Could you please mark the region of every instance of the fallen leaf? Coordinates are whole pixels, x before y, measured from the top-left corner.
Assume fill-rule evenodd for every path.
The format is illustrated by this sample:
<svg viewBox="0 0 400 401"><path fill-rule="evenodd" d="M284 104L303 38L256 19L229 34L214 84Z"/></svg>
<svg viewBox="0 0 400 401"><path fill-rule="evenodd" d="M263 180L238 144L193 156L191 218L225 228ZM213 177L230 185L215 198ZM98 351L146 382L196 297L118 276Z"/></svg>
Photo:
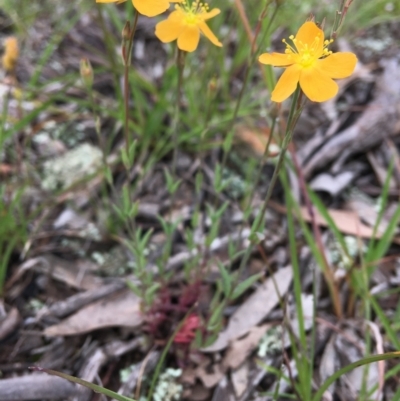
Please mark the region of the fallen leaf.
<svg viewBox="0 0 400 401"><path fill-rule="evenodd" d="M335 373L339 368L338 356L335 347L335 342L337 334L333 333L324 349L321 360L319 368L320 379L322 383ZM331 384L326 392L329 392L331 395L335 393L336 384L335 382Z"/></svg>
<svg viewBox="0 0 400 401"><path fill-rule="evenodd" d="M337 227L342 233L352 235L357 237L366 238L381 238L383 233L378 230L374 235L373 228L368 226L362 222L357 214L353 211L328 209L329 214L335 223ZM324 227L329 227L329 225L318 211L314 209L315 219L317 224ZM311 218L306 208L302 206L301 211L303 219L308 222L311 222ZM393 242L400 244L400 238L393 238Z"/></svg>
<svg viewBox="0 0 400 401"><path fill-rule="evenodd" d="M138 327L143 321L143 316L140 310L140 298L135 295L131 290L126 289L116 294L114 293L109 296L83 308L73 315L55 325L49 327L44 330L44 335L49 336L66 336L80 334L107 327Z"/></svg>
<svg viewBox="0 0 400 401"><path fill-rule="evenodd" d="M256 290L235 312L230 319L226 329L220 333L216 341L209 347L202 349L203 352L215 352L226 348L230 342L248 333L253 327L258 325L270 312L278 303L281 296L285 295L292 280L293 274L291 265L279 270L274 274L273 278L269 278L262 284ZM275 286L274 281L276 282L277 292Z"/></svg>
<svg viewBox="0 0 400 401"><path fill-rule="evenodd" d="M268 329L273 326L268 324L261 326L256 326L250 329L249 333L245 337L232 341L225 355L222 363L224 367L229 368L235 369L239 367L245 360L248 356L258 345L261 339Z"/></svg>
<svg viewBox="0 0 400 401"><path fill-rule="evenodd" d="M320 174L311 181L310 186L314 191L323 191L328 193L333 196L337 195L351 183L355 176L355 173L352 171L345 171L335 176L325 173Z"/></svg>
<svg viewBox="0 0 400 401"><path fill-rule="evenodd" d="M5 316L4 318L0 318L0 341L4 340L5 339L17 329L21 321L21 317L19 312L17 308L13 307Z"/></svg>
<svg viewBox="0 0 400 401"><path fill-rule="evenodd" d="M104 280L102 278L91 275L90 273L97 270L98 266L90 261L82 259L83 260L71 261L65 260L49 254L50 255L44 255L40 257L43 262L36 265L35 270L46 274L50 274L53 278L66 284L74 288L88 290L94 289L103 284Z"/></svg>
<svg viewBox="0 0 400 401"><path fill-rule="evenodd" d="M220 364L217 363L207 367L201 366L199 366L196 370L196 374L197 376L202 382L206 388L211 388L216 386L223 378L225 374Z"/></svg>
<svg viewBox="0 0 400 401"><path fill-rule="evenodd" d="M11 165L2 163L0 163L0 175L7 175L13 172L14 170L14 169Z"/></svg>
<svg viewBox="0 0 400 401"><path fill-rule="evenodd" d="M244 393L248 387L249 381L249 364L247 360L245 363L244 363L239 367L231 372L231 379L234 390L237 397L238 398L240 398Z"/></svg>
<svg viewBox="0 0 400 401"><path fill-rule="evenodd" d="M224 376L220 382L219 382L217 387L215 388L213 396L211 401L235 401L236 399L232 385L227 376Z"/></svg>
<svg viewBox="0 0 400 401"><path fill-rule="evenodd" d="M268 140L271 133L269 127L251 127L240 124L235 127L235 138L236 142L240 145L242 151L244 151L248 156L263 157ZM276 147L276 143L273 139L270 144Z"/></svg>
<svg viewBox="0 0 400 401"><path fill-rule="evenodd" d="M183 398L192 401L201 401L210 400L211 390L206 388L202 385L200 383L196 383L190 388L185 389L184 393L183 394Z"/></svg>

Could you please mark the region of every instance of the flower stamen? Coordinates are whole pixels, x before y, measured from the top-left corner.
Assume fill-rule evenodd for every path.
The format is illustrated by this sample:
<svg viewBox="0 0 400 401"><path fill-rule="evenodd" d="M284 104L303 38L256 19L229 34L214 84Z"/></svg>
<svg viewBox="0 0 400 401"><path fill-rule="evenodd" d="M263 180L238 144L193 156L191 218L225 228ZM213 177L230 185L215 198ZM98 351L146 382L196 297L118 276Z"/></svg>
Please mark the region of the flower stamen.
<svg viewBox="0 0 400 401"><path fill-rule="evenodd" d="M197 25L198 23L203 21L202 14L206 14L209 10L209 6L207 3L196 0L190 3L186 0L184 0L179 4L175 4L175 9L183 13L184 15L183 19L186 24L191 25Z"/></svg>
<svg viewBox="0 0 400 401"><path fill-rule="evenodd" d="M293 44L293 45L289 43L285 38L281 41L286 45L285 52L291 59L295 59L297 63L306 68L312 65L318 59L331 55L332 51L328 50L328 46L334 41L332 39L324 41L322 50L320 49L321 35L317 35L311 43L304 43L293 36L295 35L290 35L289 39Z"/></svg>

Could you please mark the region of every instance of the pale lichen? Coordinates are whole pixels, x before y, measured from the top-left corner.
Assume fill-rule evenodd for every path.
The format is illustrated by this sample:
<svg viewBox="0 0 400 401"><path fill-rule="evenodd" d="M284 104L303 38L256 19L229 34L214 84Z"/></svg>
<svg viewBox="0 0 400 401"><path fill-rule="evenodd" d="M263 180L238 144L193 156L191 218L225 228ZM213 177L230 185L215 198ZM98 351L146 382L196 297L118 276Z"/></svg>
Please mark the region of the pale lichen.
<svg viewBox="0 0 400 401"><path fill-rule="evenodd" d="M42 183L42 188L50 191L60 189L65 189L69 187L73 184L93 174L101 167L102 161L102 153L100 149L87 143L84 143L57 158L46 161L43 166L43 173L44 177Z"/></svg>
<svg viewBox="0 0 400 401"><path fill-rule="evenodd" d="M182 369L177 369L167 368L160 376L158 382L153 395L153 401L170 401L177 400L181 399L182 392L184 387L176 381L182 374Z"/></svg>

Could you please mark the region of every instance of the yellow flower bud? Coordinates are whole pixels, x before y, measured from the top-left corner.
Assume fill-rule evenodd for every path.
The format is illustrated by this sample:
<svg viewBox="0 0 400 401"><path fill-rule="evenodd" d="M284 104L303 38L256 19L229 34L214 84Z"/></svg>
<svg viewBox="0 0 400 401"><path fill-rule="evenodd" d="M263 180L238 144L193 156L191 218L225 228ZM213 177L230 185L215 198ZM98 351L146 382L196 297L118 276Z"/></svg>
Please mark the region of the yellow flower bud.
<svg viewBox="0 0 400 401"><path fill-rule="evenodd" d="M93 82L94 76L92 67L90 62L87 58L83 58L80 62L80 72L81 78L85 86L89 89L91 89Z"/></svg>
<svg viewBox="0 0 400 401"><path fill-rule="evenodd" d="M19 54L18 42L16 38L14 37L9 37L5 39L4 44L4 53L2 59L2 64L5 71L12 73L14 72L17 61Z"/></svg>

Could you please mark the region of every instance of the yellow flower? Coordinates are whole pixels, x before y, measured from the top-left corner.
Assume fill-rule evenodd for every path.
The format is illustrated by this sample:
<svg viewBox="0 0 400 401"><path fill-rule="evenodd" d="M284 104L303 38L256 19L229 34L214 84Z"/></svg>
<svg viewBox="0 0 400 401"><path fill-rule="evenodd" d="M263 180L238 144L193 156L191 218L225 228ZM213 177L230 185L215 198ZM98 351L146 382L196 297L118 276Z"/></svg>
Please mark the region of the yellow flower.
<svg viewBox="0 0 400 401"><path fill-rule="evenodd" d="M259 61L264 64L286 68L278 81L271 98L273 102L282 102L290 96L295 90L299 82L302 90L309 99L316 102L323 102L335 96L338 91L338 85L333 79L346 78L352 74L357 62L357 58L353 53L345 52L333 53L326 48L334 40L324 40L324 32L313 22L310 21L303 24L300 28L295 37L292 34L289 38L293 44L292 45L283 40L286 45L286 49L284 54L280 53L264 54L260 55Z"/></svg>
<svg viewBox="0 0 400 401"><path fill-rule="evenodd" d="M168 9L171 3L180 2L182 0L132 0L133 5L138 12L148 17L152 17L158 15L162 13ZM125 0L96 0L96 3L117 3L117 4L127 1Z"/></svg>
<svg viewBox="0 0 400 401"><path fill-rule="evenodd" d="M4 53L2 59L2 63L4 70L9 71L7 72L12 72L14 71L19 54L18 43L17 39L14 37L9 37L4 40Z"/></svg>
<svg viewBox="0 0 400 401"><path fill-rule="evenodd" d="M214 34L207 25L205 21L219 14L221 10L217 9L209 10L209 5L198 0L189 3L188 0L183 0L181 5L176 5L175 10L169 15L168 19L157 24L155 34L162 42L166 43L177 40L178 48L184 51L191 52L197 48L200 37L201 32L215 45L221 47L222 45Z"/></svg>

